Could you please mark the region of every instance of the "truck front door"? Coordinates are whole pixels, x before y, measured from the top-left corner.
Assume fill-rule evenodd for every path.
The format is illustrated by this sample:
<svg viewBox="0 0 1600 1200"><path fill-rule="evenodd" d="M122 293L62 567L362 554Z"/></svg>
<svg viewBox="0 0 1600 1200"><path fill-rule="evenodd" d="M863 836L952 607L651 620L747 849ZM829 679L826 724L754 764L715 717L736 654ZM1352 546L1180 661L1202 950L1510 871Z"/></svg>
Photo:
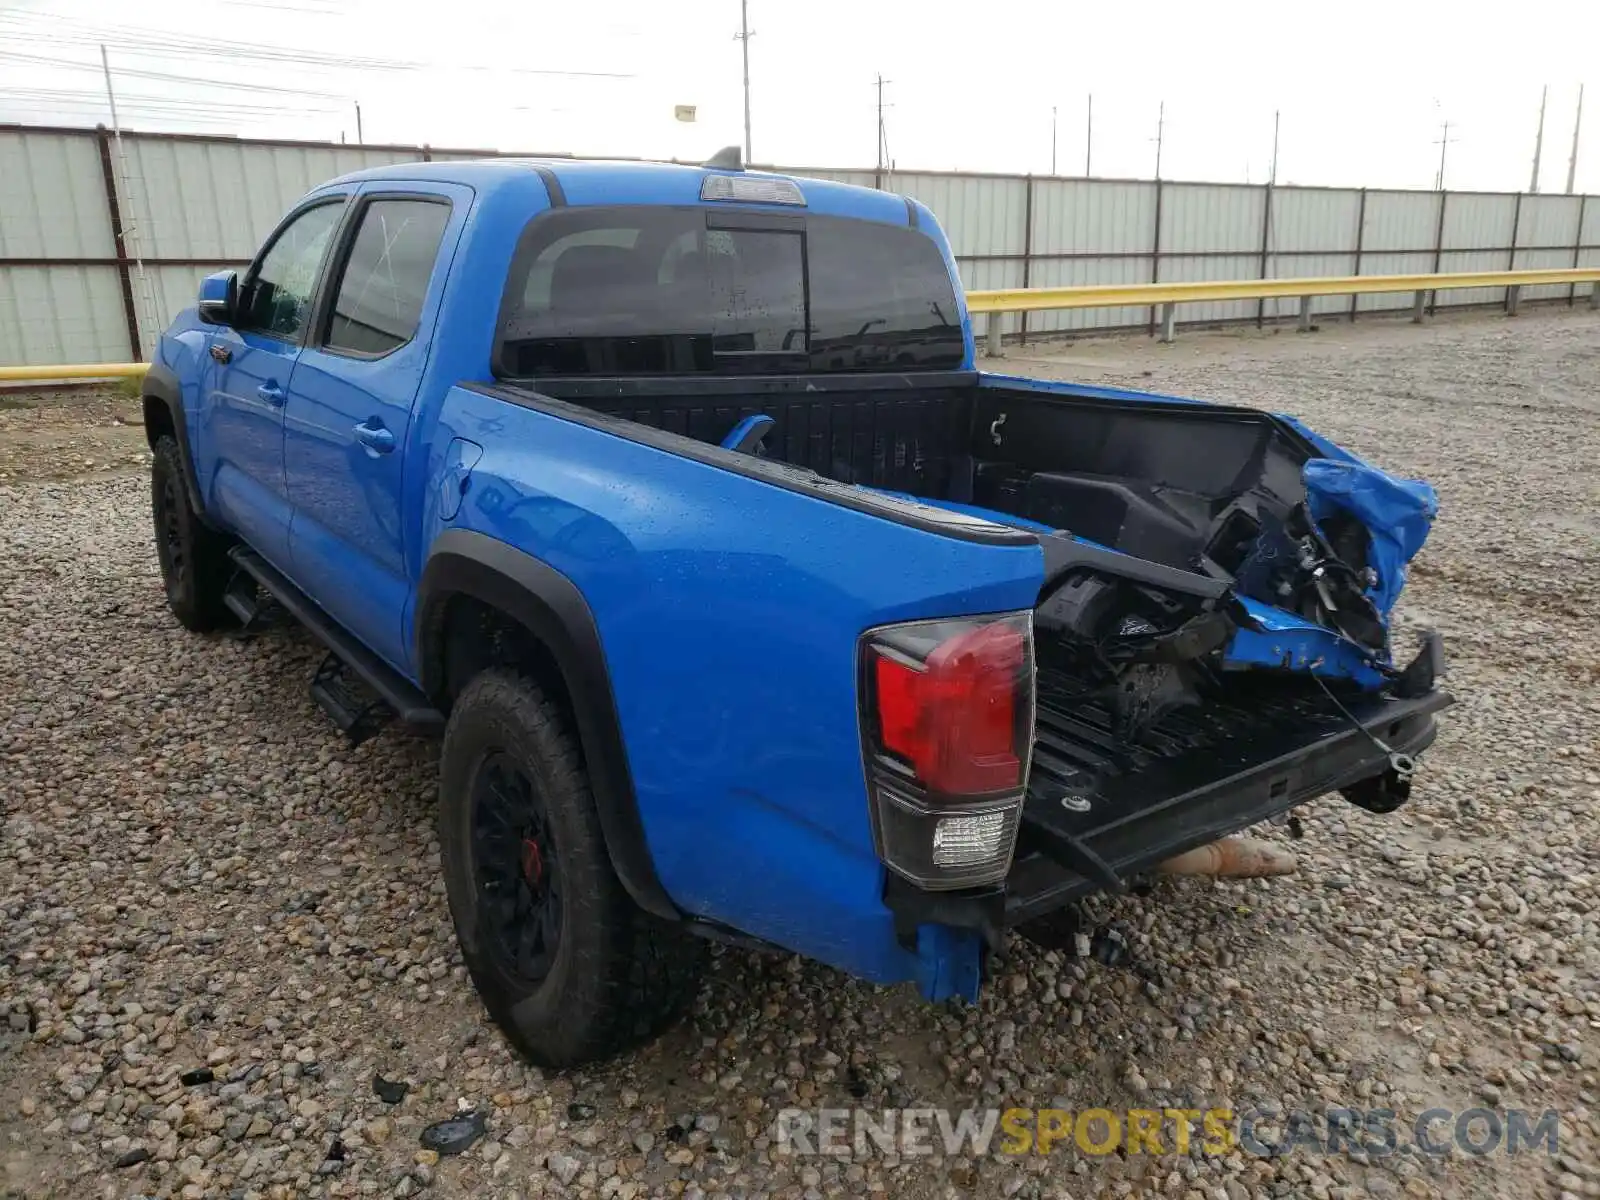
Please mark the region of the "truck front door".
<svg viewBox="0 0 1600 1200"><path fill-rule="evenodd" d="M203 379L200 438L201 456L212 477L200 480L217 515L256 550L282 569L287 568L290 516L283 457L283 427L286 399L326 254L345 207L346 195L322 196L288 216L265 245L241 282L237 307L228 326L218 326L210 337Z"/></svg>

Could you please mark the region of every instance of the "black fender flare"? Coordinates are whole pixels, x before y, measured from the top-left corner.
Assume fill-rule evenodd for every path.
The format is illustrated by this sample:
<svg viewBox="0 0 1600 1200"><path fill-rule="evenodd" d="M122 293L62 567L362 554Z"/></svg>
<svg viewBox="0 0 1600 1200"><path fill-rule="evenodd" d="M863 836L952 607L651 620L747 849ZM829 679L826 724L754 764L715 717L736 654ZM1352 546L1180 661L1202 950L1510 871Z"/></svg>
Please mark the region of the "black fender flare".
<svg viewBox="0 0 1600 1200"><path fill-rule="evenodd" d="M150 419L150 403L154 401L164 405L168 411L179 451L189 503L192 509L206 526L211 527L211 522L207 519L199 488L183 405L181 384L176 374L162 363L151 363L142 382L142 396L145 403L144 417L147 440L153 450L158 434Z"/></svg>
<svg viewBox="0 0 1600 1200"><path fill-rule="evenodd" d="M592 610L575 584L557 569L497 539L471 531L450 528L439 535L429 549L418 588L414 620L415 650L422 688L431 698L440 699L445 691L442 622L451 597L469 596L515 620L548 650L562 676L572 707L609 856L625 889L641 908L667 920L683 919L657 877L640 818L608 670Z"/></svg>

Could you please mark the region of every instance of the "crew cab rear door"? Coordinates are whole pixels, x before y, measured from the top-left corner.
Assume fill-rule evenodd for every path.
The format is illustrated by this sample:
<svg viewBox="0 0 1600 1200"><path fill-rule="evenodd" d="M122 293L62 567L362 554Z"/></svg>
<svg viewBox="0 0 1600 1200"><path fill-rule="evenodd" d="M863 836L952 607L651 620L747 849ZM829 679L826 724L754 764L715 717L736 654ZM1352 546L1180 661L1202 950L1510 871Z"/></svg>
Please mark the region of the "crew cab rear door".
<svg viewBox="0 0 1600 1200"><path fill-rule="evenodd" d="M284 463L292 514L291 547L296 582L326 611L392 665L402 668L409 658L401 618L408 594L405 531L417 523L407 516L407 504L421 495L425 453L410 448L411 410L428 358L444 282L473 192L455 184L383 181L362 186L334 252L314 327L293 373L285 412Z"/></svg>

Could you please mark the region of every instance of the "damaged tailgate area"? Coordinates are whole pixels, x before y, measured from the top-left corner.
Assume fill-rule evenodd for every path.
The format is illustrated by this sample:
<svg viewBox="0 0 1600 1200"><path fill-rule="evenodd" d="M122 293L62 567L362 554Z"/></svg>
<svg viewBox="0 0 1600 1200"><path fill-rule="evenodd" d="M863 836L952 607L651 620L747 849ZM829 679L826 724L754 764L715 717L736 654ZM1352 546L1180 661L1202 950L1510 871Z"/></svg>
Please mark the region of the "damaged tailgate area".
<svg viewBox="0 0 1600 1200"><path fill-rule="evenodd" d="M1390 665L1387 630L1381 626L1375 645L1363 645L1338 629L1293 619L1272 626L1263 607L1241 599L1229 580L1128 558L1073 539L1043 537L1049 578L1035 616L1037 666L1035 741L1019 837L1005 896L1007 923L1026 921L1093 889L1119 890L1158 863L1336 790L1371 812L1391 812L1407 799L1415 756L1434 741L1434 714L1452 701L1435 686L1444 666L1438 635L1427 633L1416 657L1401 670ZM1237 647L1252 638L1267 648L1260 664L1243 661ZM1275 657L1296 658L1303 670L1261 670ZM1328 669L1339 655L1359 669L1339 674Z"/></svg>
<svg viewBox="0 0 1600 1200"><path fill-rule="evenodd" d="M1130 733L1103 695L1059 669L1040 669L1034 754L1017 850L1007 882L1006 920L1009 925L1042 915L1091 890L1122 890L1133 876L1178 853L1202 845L1324 794L1343 789L1352 803L1385 812L1402 803L1409 784L1387 762L1375 739L1394 754L1415 755L1430 745L1436 732L1432 715L1450 703L1449 695L1433 690L1411 697L1364 694L1343 702L1305 681L1273 679L1240 680L1225 698L1171 710Z"/></svg>

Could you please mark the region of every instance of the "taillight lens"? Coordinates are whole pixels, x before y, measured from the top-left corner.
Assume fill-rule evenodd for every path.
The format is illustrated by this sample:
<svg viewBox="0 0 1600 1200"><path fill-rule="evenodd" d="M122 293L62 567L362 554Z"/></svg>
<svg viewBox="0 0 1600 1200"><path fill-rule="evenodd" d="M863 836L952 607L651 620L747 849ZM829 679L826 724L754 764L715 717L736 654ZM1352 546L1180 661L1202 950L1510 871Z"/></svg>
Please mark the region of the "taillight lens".
<svg viewBox="0 0 1600 1200"><path fill-rule="evenodd" d="M962 887L1002 880L1011 861L1033 739L1034 673L1031 612L994 617L909 623L876 628L864 638L862 650L863 732L879 852L888 866L925 887Z"/></svg>
<svg viewBox="0 0 1600 1200"><path fill-rule="evenodd" d="M960 633L935 648L920 667L879 649L875 661L877 706L883 748L909 762L920 781L936 791L954 794L976 794L1019 786L1026 747L1018 745L1017 716L1019 693L1023 688L1024 632L1009 622L997 622Z"/></svg>

